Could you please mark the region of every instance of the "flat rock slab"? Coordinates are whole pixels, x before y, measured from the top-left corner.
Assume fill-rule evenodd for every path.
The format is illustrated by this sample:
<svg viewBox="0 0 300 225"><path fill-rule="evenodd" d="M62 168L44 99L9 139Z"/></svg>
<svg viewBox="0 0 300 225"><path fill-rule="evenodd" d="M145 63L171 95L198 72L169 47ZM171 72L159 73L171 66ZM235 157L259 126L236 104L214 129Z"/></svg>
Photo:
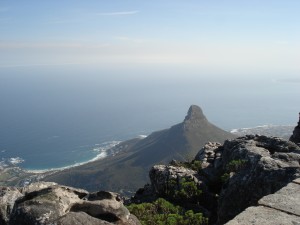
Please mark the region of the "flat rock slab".
<svg viewBox="0 0 300 225"><path fill-rule="evenodd" d="M261 206L257 206L259 207L250 207L248 208L233 219L229 221L226 225L300 225L300 218L296 216L292 215L273 209Z"/></svg>
<svg viewBox="0 0 300 225"><path fill-rule="evenodd" d="M295 215L300 216L300 185L299 185L295 183L289 183L287 186L281 189L277 192L274 194L268 195L259 200L259 205L267 206L268 207L282 211Z"/></svg>
<svg viewBox="0 0 300 225"><path fill-rule="evenodd" d="M300 186L300 178L296 178L298 179L293 180L293 183L299 184Z"/></svg>

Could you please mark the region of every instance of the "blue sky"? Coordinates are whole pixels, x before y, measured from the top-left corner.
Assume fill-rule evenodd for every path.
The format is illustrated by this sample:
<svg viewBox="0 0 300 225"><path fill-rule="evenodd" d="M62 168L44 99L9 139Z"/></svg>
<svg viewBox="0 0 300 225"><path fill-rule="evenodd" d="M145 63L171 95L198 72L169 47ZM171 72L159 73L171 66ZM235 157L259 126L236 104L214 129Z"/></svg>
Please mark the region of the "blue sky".
<svg viewBox="0 0 300 225"><path fill-rule="evenodd" d="M300 0L266 0L262 1L226 0L207 1L197 0L154 0L150 1L126 0L97 0L81 1L77 0L43 1L34 0L16 1L0 0L0 67L8 67L38 65L107 64L168 64L189 66L212 71L233 71L238 72L247 70L256 73L283 73L298 74L300 70Z"/></svg>

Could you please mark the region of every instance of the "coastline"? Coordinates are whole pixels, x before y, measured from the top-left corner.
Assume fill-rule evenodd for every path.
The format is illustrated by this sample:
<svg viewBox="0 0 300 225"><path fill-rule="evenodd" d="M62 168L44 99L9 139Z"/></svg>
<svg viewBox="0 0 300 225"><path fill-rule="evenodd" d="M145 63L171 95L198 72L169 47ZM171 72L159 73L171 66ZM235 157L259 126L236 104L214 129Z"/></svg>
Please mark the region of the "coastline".
<svg viewBox="0 0 300 225"><path fill-rule="evenodd" d="M240 136L249 135L256 135L254 134L269 136L274 136L286 139L290 139L289 138L292 134L293 130L295 126L293 125L276 125L270 124L266 125L261 125L253 127L243 128L230 129L230 133Z"/></svg>
<svg viewBox="0 0 300 225"><path fill-rule="evenodd" d="M44 169L29 169L21 168L24 172L34 174L41 174L45 173L52 172L60 171L75 167L79 166L105 158L110 155L107 151L113 148L122 142L120 141L113 141L111 142L106 142L103 144L107 144L106 146L93 149L95 151L100 151L100 153L96 155L96 156L89 160L81 162L66 166L54 168Z"/></svg>
<svg viewBox="0 0 300 225"><path fill-rule="evenodd" d="M101 160L107 157L113 156L124 149L124 145L119 145L127 140L123 141L107 141L100 144L95 144L95 147L91 150L99 153L91 159L81 162L65 166L55 168L37 169L27 169L17 164L23 163L23 159L19 157L2 159L2 165L0 162L0 186L11 186L22 187L26 186L31 183L39 181L46 177L55 173L63 171L72 168L80 166L99 160ZM139 135L135 138L142 139L147 135ZM18 161L20 163L15 163Z"/></svg>
<svg viewBox="0 0 300 225"><path fill-rule="evenodd" d="M112 141L110 142L106 142L102 144L96 145L98 146L92 150L99 152L96 156L91 159L81 162L66 166L56 168L42 169L29 169L23 168L16 164L19 164L24 160L19 157L4 159L3 160L0 166L0 186L14 186L23 187L33 182L39 181L45 177L54 173L72 168L93 162L99 160L103 159L111 155L113 155L118 151L114 147L121 143L121 141Z"/></svg>

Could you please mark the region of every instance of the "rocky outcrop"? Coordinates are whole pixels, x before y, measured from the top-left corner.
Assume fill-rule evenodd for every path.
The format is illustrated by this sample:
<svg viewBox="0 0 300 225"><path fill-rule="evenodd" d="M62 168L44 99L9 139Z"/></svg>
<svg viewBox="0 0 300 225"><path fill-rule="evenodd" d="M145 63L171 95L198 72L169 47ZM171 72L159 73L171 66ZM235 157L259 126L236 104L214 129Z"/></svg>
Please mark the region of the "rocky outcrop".
<svg viewBox="0 0 300 225"><path fill-rule="evenodd" d="M200 161L201 161L201 165L202 171L206 178L208 178L210 183L214 183L219 182L219 178L222 173L222 153L223 149L221 144L216 142L208 142L198 153L195 158L195 160Z"/></svg>
<svg viewBox="0 0 300 225"><path fill-rule="evenodd" d="M50 224L63 225L84 225L88 224L93 225L107 225L111 224L136 225L141 223L132 215L129 212L123 204L121 197L116 193L100 191L101 192L90 193L84 190L58 185L54 183L40 182L42 183L33 183L27 187L18 189L14 188L2 188L0 200L1 214L1 224L6 225L46 225Z"/></svg>
<svg viewBox="0 0 300 225"><path fill-rule="evenodd" d="M1 187L0 190L0 224L7 224L9 220L11 212L17 199L23 196L19 189L12 187Z"/></svg>
<svg viewBox="0 0 300 225"><path fill-rule="evenodd" d="M196 171L183 167L179 165L176 165L177 161L173 160L171 165L157 165L153 166L149 172L149 176L152 184L147 184L142 188L141 188L136 192L134 197L128 203L134 202L135 203L148 202L152 202L158 198L162 196L166 197L168 195L167 192L171 189L176 190L180 189L180 181L185 180L192 180L199 187L203 189L207 189L203 181L197 173Z"/></svg>
<svg viewBox="0 0 300 225"><path fill-rule="evenodd" d="M293 133L289 140L293 142L298 144L299 146L300 144L300 112L299 115L299 120L298 125L294 128Z"/></svg>
<svg viewBox="0 0 300 225"><path fill-rule="evenodd" d="M194 181L197 185L198 186L204 188L204 183L200 180L198 175L196 171L187 168L181 167L161 165L156 165L154 166L153 166L149 173L149 175L153 189L156 194L163 195L168 187L168 184L172 181L176 181L176 185L180 183L179 181L183 179L189 179Z"/></svg>
<svg viewBox="0 0 300 225"><path fill-rule="evenodd" d="M278 138L262 136L246 136L230 141L226 141L222 147L222 164L223 172L228 174L228 180L226 181L220 194L218 209L218 223L222 224L238 214L246 208L250 206L256 205L259 199L266 195L271 194L283 187L296 178L300 176L300 148L294 143Z"/></svg>
<svg viewBox="0 0 300 225"><path fill-rule="evenodd" d="M300 147L294 143L280 138L255 135L249 135L232 140L225 141L224 145L211 142L206 144L199 152L195 158L196 162L201 160L201 171L181 167L188 164L174 161L169 166L157 165L151 168L150 175L151 184L149 185L137 195L137 199L143 195L143 191L154 195L165 196L169 181L174 180L178 181L189 178L195 182L198 188L202 190L202 201L198 202L203 209L199 208L206 216L210 216L210 223L224 224L231 219L250 206L255 206L260 199L265 196L274 193L295 179L300 176ZM191 200L182 198L179 204L184 205ZM175 189L180 189L180 187L175 186Z"/></svg>

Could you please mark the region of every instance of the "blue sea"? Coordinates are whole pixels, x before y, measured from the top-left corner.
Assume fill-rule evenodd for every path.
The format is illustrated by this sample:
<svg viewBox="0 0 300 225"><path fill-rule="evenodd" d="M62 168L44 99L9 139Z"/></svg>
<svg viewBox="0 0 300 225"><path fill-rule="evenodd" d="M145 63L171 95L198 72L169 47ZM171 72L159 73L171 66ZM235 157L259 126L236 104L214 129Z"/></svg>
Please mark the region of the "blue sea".
<svg viewBox="0 0 300 225"><path fill-rule="evenodd" d="M298 122L300 87L300 82L295 74L223 74L172 66L124 66L120 68L107 65L92 66L82 65L72 65L50 66L37 66L1 67L0 73L0 159L13 162L23 168L31 170L40 170L65 167L95 159L95 157L105 157L105 149L121 141L143 135L147 135L153 131L167 128L177 123L182 122L190 105L195 104L200 105L209 121L228 131L235 128L250 127L267 124L284 125L292 125Z"/></svg>

